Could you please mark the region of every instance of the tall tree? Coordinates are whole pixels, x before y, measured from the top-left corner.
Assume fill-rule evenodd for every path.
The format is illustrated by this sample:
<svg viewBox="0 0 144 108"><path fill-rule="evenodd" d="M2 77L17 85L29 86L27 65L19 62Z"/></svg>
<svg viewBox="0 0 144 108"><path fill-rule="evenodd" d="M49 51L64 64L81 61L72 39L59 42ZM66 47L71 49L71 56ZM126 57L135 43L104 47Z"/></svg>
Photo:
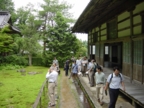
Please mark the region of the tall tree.
<svg viewBox="0 0 144 108"><path fill-rule="evenodd" d="M38 19L37 21L37 16L33 13L36 11L32 8L35 7L31 4L29 4L25 7L19 8L17 12L18 18L17 22L18 24L19 29L20 27L21 33L24 36L17 38L17 40L16 41L18 46L20 47L21 52L27 53L29 58L29 65L32 65L32 55L36 53L41 50L40 47L41 49L39 42L38 44L39 38L39 34L37 33L39 33L38 29L41 23L40 24Z"/></svg>
<svg viewBox="0 0 144 108"><path fill-rule="evenodd" d="M47 57L52 58L56 56L61 62L62 63L67 59L71 58L72 55L77 53L76 52L79 50L79 46L77 42L78 42L76 36L71 33L70 30L70 25L69 27L68 22L66 18L62 16L62 14L61 13L57 13L54 20L55 20L55 26L53 27L49 27L49 30L46 35L48 36L47 40L46 41L46 45L48 50L46 52ZM51 61L50 59L50 61L49 64Z"/></svg>
<svg viewBox="0 0 144 108"><path fill-rule="evenodd" d="M61 12L64 16L65 15L69 16L69 14L67 10L72 7L65 2L60 4L59 1L60 0L44 0L44 4L41 5L42 11L39 12L39 14L41 18L42 22L43 20L41 28L42 30L43 35L42 36L44 43L43 41L44 45L43 44L44 48L44 52L46 49L46 41L47 37L46 33L49 31L49 27L53 27L55 26L55 22L54 19L56 15L57 12ZM72 22L72 19L68 19L71 20Z"/></svg>
<svg viewBox="0 0 144 108"><path fill-rule="evenodd" d="M79 55L86 56L87 56L87 41L78 40L78 42L77 42L80 48L79 49L76 53L77 58Z"/></svg>

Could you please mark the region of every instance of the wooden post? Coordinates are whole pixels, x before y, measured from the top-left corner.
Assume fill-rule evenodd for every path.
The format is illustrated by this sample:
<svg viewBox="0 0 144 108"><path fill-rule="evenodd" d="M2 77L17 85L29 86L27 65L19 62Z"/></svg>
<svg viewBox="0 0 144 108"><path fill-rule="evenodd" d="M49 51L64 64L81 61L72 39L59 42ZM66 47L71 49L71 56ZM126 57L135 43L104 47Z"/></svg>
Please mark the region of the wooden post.
<svg viewBox="0 0 144 108"><path fill-rule="evenodd" d="M40 108L42 108L41 103L41 96L39 102Z"/></svg>
<svg viewBox="0 0 144 108"><path fill-rule="evenodd" d="M142 84L144 84L144 50L142 50ZM143 38L142 44L142 48L144 48L144 40Z"/></svg>
<svg viewBox="0 0 144 108"><path fill-rule="evenodd" d="M87 36L88 40L87 38L88 42L87 49L88 49L87 53L88 55L88 59L90 55L89 53L90 49L89 51L89 32L88 34L88 38Z"/></svg>
<svg viewBox="0 0 144 108"><path fill-rule="evenodd" d="M43 94L45 97L45 92L46 92L45 88L45 84L43 90Z"/></svg>
<svg viewBox="0 0 144 108"><path fill-rule="evenodd" d="M131 51L130 50L131 54L131 57L130 62L131 60L130 67L131 67L130 70L131 74L130 77L130 81L132 84L133 78L133 42L132 38L133 34L133 11L130 11L130 39Z"/></svg>
<svg viewBox="0 0 144 108"><path fill-rule="evenodd" d="M144 50L142 50L142 84L144 84ZM144 12L143 10L140 14L142 19L142 33L144 33ZM144 38L142 41L142 48L144 48Z"/></svg>
<svg viewBox="0 0 144 108"><path fill-rule="evenodd" d="M92 55L93 57L92 51L93 53L93 45L91 43L91 59L93 58Z"/></svg>
<svg viewBox="0 0 144 108"><path fill-rule="evenodd" d="M101 47L100 40L101 42L101 26L99 26L99 64L101 64L101 60L100 62L101 58L100 60Z"/></svg>

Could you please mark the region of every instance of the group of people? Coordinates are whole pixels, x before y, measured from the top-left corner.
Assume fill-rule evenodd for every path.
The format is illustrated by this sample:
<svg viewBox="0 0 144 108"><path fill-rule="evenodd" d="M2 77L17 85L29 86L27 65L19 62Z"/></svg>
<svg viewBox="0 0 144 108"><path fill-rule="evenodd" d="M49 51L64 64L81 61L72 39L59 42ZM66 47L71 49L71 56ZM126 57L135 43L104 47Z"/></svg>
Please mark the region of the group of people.
<svg viewBox="0 0 144 108"><path fill-rule="evenodd" d="M99 65L95 62L97 61L93 59L87 59L87 57L83 57L79 56L76 60L75 57L73 57L69 60L67 60L64 64L65 76L68 76L70 70L69 80L73 75L75 79L76 75L77 77L77 74L81 73L83 77L88 77L89 83L91 88L92 87L96 86L96 95L97 101L101 104L99 105L103 105L103 101L104 93L108 93L106 92L109 88L109 93L110 101L109 108L115 108L115 106L119 93L119 89L120 89L122 85L122 87L125 92L125 86L123 81L124 81L123 75L120 73L120 69L118 67L114 67L113 69L113 73L108 76L107 80L106 81L105 75L103 71L103 67ZM53 106L55 105L54 90L55 90L57 77L59 72L58 73L59 69L58 60L55 58L53 61L53 63L48 72L46 76L46 78L48 78L49 85L48 90L49 88L49 95L50 101L49 106ZM101 93L101 97L100 99L100 95Z"/></svg>
<svg viewBox="0 0 144 108"><path fill-rule="evenodd" d="M70 79L73 74L75 76L81 72L83 77L87 76L89 81L90 87L96 87L96 95L97 101L101 104L99 105L103 105L103 100L104 94L105 92L107 96L107 91L109 88L109 93L110 101L109 108L115 108L115 105L119 94L119 90L122 86L122 88L125 92L125 86L123 81L124 81L123 75L120 72L120 71L119 67L114 67L113 69L113 73L108 76L107 81L105 75L103 71L103 67L99 65L95 62L97 61L93 59L87 59L87 57L83 57L79 56L78 59L75 59L73 56L71 59L66 61L65 70L65 75L68 76L68 72L70 63L70 60L72 63L70 71L70 75L69 77ZM101 93L101 97L100 99L100 95Z"/></svg>

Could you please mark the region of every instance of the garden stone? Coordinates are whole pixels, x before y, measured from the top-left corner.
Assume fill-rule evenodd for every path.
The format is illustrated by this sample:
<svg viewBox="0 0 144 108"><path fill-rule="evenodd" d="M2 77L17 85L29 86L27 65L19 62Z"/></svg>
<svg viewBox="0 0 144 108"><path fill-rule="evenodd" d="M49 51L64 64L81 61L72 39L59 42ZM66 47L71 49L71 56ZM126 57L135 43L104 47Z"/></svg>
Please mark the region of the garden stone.
<svg viewBox="0 0 144 108"><path fill-rule="evenodd" d="M0 86L3 86L3 83L0 82Z"/></svg>
<svg viewBox="0 0 144 108"><path fill-rule="evenodd" d="M29 75L33 75L37 74L37 72L28 72Z"/></svg>

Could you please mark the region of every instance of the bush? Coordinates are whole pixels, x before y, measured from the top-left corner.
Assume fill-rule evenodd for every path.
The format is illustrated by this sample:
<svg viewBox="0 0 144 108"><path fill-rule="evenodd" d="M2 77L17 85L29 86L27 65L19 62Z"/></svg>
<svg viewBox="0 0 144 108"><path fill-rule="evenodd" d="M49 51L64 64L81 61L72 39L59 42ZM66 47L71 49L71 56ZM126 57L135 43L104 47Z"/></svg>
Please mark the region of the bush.
<svg viewBox="0 0 144 108"><path fill-rule="evenodd" d="M5 57L5 62L13 65L20 65L27 66L28 64L28 60L25 58L21 56L15 55L10 55Z"/></svg>
<svg viewBox="0 0 144 108"><path fill-rule="evenodd" d="M11 70L20 69L24 67L22 66L10 64L1 64L0 69L1 70Z"/></svg>
<svg viewBox="0 0 144 108"><path fill-rule="evenodd" d="M37 66L43 66L45 64L42 62L42 58L40 57L33 57L32 60L32 65Z"/></svg>

